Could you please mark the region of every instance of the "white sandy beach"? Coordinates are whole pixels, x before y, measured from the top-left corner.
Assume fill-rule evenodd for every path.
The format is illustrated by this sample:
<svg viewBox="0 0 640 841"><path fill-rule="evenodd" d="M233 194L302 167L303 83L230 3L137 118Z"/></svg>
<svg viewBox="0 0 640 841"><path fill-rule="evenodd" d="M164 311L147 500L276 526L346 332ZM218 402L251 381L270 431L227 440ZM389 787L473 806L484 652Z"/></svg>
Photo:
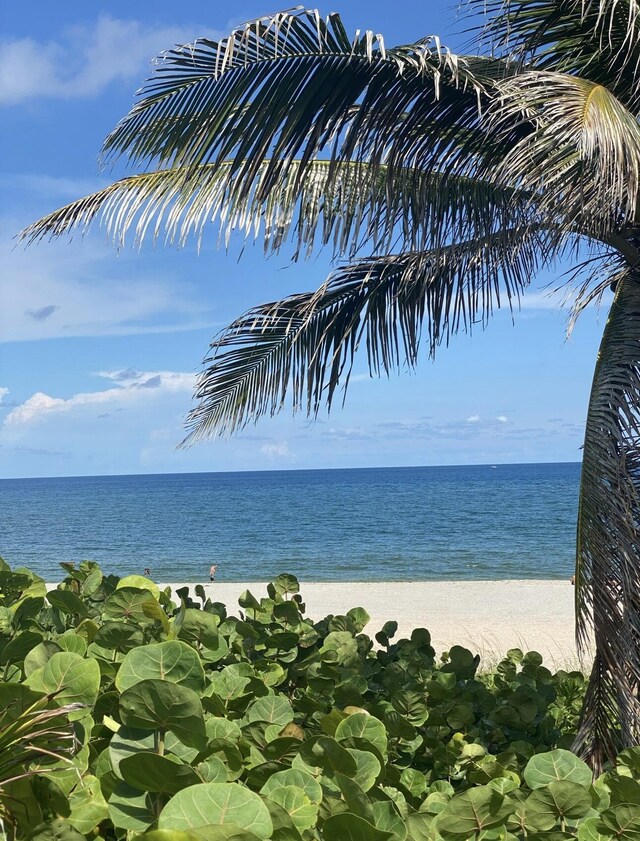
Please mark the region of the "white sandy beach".
<svg viewBox="0 0 640 841"><path fill-rule="evenodd" d="M431 632L433 645L439 653L455 644L467 646L488 661L495 661L511 647L540 651L550 666L578 667L578 660L574 638L573 588L568 580L504 580L500 581L374 582L300 583L308 616L317 620L328 614L343 614L352 607L363 606L372 618L366 630L371 636L389 619L399 622L398 636L408 636L414 627L425 627ZM207 595L227 605L230 613L238 611L237 598L246 588L257 597L266 596L266 583L203 583ZM170 584L174 588L194 585Z"/></svg>

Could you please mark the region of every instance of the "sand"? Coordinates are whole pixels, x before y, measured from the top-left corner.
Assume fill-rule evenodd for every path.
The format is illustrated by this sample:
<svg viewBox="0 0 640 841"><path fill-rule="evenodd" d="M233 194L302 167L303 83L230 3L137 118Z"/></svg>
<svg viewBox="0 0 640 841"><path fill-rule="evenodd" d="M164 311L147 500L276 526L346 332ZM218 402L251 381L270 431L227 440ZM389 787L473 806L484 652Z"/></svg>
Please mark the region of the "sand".
<svg viewBox="0 0 640 841"><path fill-rule="evenodd" d="M439 653L455 644L463 645L482 655L484 662L496 662L510 647L540 651L549 666L577 668L579 663L574 638L574 590L569 581L545 580L503 580L499 581L461 581L370 583L355 582L331 583L300 583L308 615L317 620L328 614L345 614L350 607L363 606L372 618L366 630L371 636L388 620L398 620L398 636L408 636L414 627L426 627L431 633L432 643ZM266 596L266 583L203 583L208 596L227 605L230 613L238 613L237 598L247 588L257 597ZM171 584L173 589L195 585Z"/></svg>

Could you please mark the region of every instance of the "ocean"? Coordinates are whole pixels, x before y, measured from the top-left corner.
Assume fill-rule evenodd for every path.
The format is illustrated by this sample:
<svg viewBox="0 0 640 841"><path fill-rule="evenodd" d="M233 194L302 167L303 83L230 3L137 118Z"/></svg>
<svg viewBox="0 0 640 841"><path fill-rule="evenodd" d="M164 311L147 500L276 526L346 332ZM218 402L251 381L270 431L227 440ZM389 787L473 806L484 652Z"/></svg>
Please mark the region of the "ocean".
<svg viewBox="0 0 640 841"><path fill-rule="evenodd" d="M217 580L235 582L268 580L282 572L292 572L304 581L455 580L569 577L573 571L580 465L576 463L536 464L144 475L0 480L0 554L13 566L28 566L49 581L60 579L59 561L97 560L105 570L122 576L150 569L155 581L207 582L210 564L218 564Z"/></svg>

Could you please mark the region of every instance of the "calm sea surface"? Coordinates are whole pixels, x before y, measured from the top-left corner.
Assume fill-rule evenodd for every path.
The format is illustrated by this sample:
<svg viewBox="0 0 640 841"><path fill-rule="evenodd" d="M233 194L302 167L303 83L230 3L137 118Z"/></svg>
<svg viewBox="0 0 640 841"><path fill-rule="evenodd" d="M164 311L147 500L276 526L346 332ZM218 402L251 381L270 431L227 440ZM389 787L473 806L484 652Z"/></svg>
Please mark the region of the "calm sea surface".
<svg viewBox="0 0 640 841"><path fill-rule="evenodd" d="M285 570L307 581L541 578L564 578L572 573L580 466L574 462L554 464L397 468L156 475L0 480L0 554L13 566L28 566L50 581L60 577L58 561L96 560L109 572L120 574L140 573L149 565L156 580L193 582L206 580L210 563L219 563L218 579L230 581L266 580Z"/></svg>

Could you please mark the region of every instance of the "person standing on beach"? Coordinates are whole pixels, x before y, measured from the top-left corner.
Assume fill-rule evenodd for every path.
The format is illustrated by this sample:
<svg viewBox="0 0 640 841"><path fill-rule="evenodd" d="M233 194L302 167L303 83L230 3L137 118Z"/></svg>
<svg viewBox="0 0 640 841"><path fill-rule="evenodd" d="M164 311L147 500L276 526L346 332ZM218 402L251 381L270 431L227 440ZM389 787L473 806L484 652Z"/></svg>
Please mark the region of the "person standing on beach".
<svg viewBox="0 0 640 841"><path fill-rule="evenodd" d="M210 578L210 582L214 582L215 575L217 568L217 564L212 564L210 568L210 573L209 571Z"/></svg>

